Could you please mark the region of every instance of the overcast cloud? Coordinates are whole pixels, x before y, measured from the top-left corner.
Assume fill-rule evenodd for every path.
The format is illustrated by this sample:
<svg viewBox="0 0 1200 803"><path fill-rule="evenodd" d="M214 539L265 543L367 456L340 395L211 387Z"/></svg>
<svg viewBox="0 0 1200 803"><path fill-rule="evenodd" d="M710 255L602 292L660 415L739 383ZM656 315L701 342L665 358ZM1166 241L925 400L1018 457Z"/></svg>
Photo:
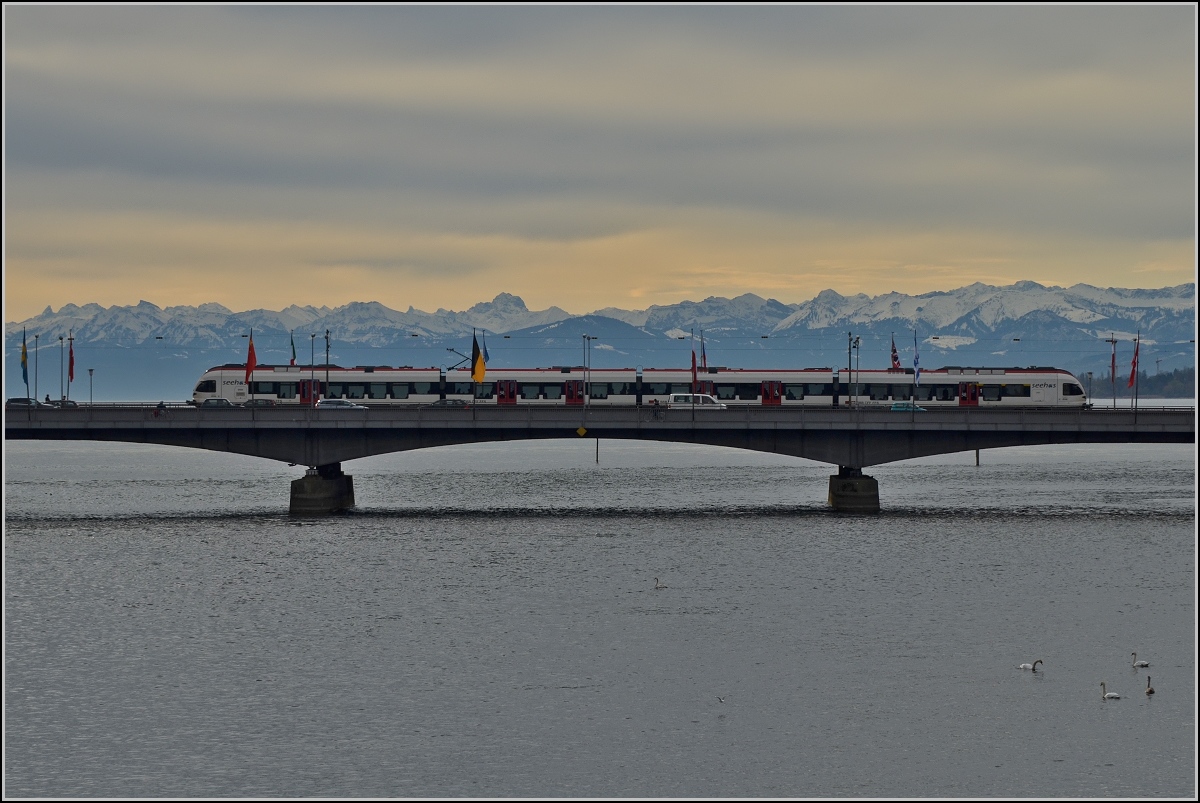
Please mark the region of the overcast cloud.
<svg viewBox="0 0 1200 803"><path fill-rule="evenodd" d="M74 7L5 5L5 320L17 320L69 302L188 304L217 301L235 310L376 300L396 308L464 308L503 291L577 313L749 292L797 303L828 287L843 293L923 292L977 282L1152 287L1194 281L1196 170L1195 7L1189 6L790 7Z"/></svg>

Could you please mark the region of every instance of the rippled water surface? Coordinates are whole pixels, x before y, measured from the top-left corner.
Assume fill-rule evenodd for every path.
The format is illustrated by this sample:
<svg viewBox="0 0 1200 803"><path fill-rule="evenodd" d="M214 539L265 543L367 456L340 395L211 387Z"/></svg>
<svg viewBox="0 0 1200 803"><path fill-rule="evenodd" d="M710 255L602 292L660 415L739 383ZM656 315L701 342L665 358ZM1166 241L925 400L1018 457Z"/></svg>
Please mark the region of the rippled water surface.
<svg viewBox="0 0 1200 803"><path fill-rule="evenodd" d="M1192 796L1195 791L1195 451L1193 446L1054 446L969 453L875 467L884 512L870 516L832 513L825 504L829 465L692 445L599 443L584 440L448 448L348 462L359 507L350 514L312 521L288 518L288 485L302 470L240 456L121 444L12 442L5 445L5 791L8 796L476 796L890 796ZM1102 701L1100 681L1123 698ZM1036 675L1017 666L1043 658ZM1152 667L1132 668L1133 650Z"/></svg>

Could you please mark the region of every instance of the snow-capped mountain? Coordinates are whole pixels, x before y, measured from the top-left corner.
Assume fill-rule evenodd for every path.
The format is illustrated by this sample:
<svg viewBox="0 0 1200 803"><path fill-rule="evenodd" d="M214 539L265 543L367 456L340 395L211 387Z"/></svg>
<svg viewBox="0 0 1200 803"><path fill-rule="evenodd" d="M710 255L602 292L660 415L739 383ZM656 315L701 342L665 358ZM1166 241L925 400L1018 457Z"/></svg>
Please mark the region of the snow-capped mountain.
<svg viewBox="0 0 1200 803"><path fill-rule="evenodd" d="M6 325L6 384L8 395L23 395L19 358L22 329L31 353L31 366L59 384L60 364L52 352L68 345L58 339L71 333L78 363L91 366L108 382L132 389L171 375L172 398L187 391L204 368L227 362L244 362L248 335L253 330L259 363L288 362L294 350L300 363L331 361L338 364L452 366L470 350L473 330L490 351L490 366L533 367L581 363L586 356L595 367L687 366L692 348L701 354L701 333L708 364L732 367L838 367L853 358L862 368L887 366L893 340L904 366L918 347L925 368L949 365L1052 365L1079 372L1107 373L1116 339L1119 371L1128 371L1135 337L1141 332L1140 366L1164 370L1195 366L1195 283L1157 289L1099 288L1082 284L1063 289L1026 281L1002 288L978 283L957 289L911 296L900 293L843 296L829 289L802 303L790 304L749 294L631 310L608 308L577 317L557 307L530 311L520 297L504 293L461 311L393 310L377 302L356 302L335 308L292 305L286 309L234 312L217 303L161 308L144 300L133 306L70 305Z"/></svg>

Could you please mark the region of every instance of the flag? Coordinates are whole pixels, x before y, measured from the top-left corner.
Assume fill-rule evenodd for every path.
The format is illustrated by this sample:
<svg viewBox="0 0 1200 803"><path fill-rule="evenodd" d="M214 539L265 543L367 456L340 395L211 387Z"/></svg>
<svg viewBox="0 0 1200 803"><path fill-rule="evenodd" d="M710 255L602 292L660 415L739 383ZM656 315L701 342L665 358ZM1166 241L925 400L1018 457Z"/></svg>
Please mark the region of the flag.
<svg viewBox="0 0 1200 803"><path fill-rule="evenodd" d="M1138 356L1140 345L1140 332L1139 332L1137 341L1135 341L1135 349L1131 365L1131 373L1129 378L1127 387L1134 387L1137 375Z"/></svg>
<svg viewBox="0 0 1200 803"><path fill-rule="evenodd" d="M490 356L486 344L486 331L483 334L482 350L482 354L485 364L490 361Z"/></svg>
<svg viewBox="0 0 1200 803"><path fill-rule="evenodd" d="M245 378L245 382L248 392L252 372L254 371L257 364L252 331L251 330L249 338L248 353L246 363Z"/></svg>
<svg viewBox="0 0 1200 803"><path fill-rule="evenodd" d="M73 341L73 333L69 338L70 343L69 348L68 377L68 384L74 381L74 366Z"/></svg>
<svg viewBox="0 0 1200 803"><path fill-rule="evenodd" d="M291 334L291 356L290 365L293 366L296 364L296 351L294 343L294 331Z"/></svg>
<svg viewBox="0 0 1200 803"><path fill-rule="evenodd" d="M893 334L891 342L891 367L894 369L901 369L901 365L896 345L895 344Z"/></svg>
<svg viewBox="0 0 1200 803"><path fill-rule="evenodd" d="M701 335L701 368L707 371L707 363L705 347L705 343L702 330Z"/></svg>
<svg viewBox="0 0 1200 803"><path fill-rule="evenodd" d="M1110 341L1112 344L1112 352L1110 374L1111 381L1115 383L1116 365L1116 341L1115 336Z"/></svg>
<svg viewBox="0 0 1200 803"><path fill-rule="evenodd" d="M916 333L914 333L914 355L913 359L914 377L914 386L919 386L920 369L919 366L919 352Z"/></svg>
<svg viewBox="0 0 1200 803"><path fill-rule="evenodd" d="M697 373L697 363L695 349L693 344L691 355L692 390L693 392L697 391L698 384Z"/></svg>
<svg viewBox="0 0 1200 803"><path fill-rule="evenodd" d="M481 384L484 380L486 368L486 361L480 347L477 339L473 333L473 343L471 359L471 376L474 382Z"/></svg>
<svg viewBox="0 0 1200 803"><path fill-rule="evenodd" d="M25 329L23 328L21 355L21 360L22 374L24 383L27 387L27 396L29 395L28 390L28 359L27 350Z"/></svg>

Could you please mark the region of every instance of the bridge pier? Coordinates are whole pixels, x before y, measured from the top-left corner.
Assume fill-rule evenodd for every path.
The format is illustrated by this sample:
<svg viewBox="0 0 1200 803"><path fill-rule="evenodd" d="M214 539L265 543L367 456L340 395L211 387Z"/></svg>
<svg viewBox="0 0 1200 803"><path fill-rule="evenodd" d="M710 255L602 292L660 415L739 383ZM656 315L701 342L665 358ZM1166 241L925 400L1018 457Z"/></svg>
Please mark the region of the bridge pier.
<svg viewBox="0 0 1200 803"><path fill-rule="evenodd" d="M880 511L877 479L863 474L861 468L839 466L838 474L830 476L828 490L828 504L837 511L865 513L876 513Z"/></svg>
<svg viewBox="0 0 1200 803"><path fill-rule="evenodd" d="M307 469L306 476L291 483L290 515L305 516L326 515L354 507L355 505L352 477L342 472L340 462Z"/></svg>

